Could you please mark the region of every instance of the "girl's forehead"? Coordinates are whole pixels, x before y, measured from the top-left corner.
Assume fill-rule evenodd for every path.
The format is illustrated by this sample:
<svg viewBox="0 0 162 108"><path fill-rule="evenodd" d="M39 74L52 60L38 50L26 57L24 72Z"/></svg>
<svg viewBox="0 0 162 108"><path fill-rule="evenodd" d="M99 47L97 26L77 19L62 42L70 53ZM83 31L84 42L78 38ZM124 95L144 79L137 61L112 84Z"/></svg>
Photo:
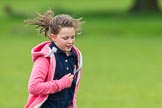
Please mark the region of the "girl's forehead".
<svg viewBox="0 0 162 108"><path fill-rule="evenodd" d="M61 27L59 34L75 34L75 30L74 27L63 27L62 29Z"/></svg>

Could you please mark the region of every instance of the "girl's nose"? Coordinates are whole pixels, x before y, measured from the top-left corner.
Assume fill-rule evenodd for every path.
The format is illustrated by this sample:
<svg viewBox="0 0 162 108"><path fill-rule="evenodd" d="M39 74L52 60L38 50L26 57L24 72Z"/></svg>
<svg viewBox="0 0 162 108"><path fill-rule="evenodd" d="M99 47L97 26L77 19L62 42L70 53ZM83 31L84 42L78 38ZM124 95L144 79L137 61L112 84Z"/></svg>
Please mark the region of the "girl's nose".
<svg viewBox="0 0 162 108"><path fill-rule="evenodd" d="M73 43L73 39L69 39L68 43Z"/></svg>

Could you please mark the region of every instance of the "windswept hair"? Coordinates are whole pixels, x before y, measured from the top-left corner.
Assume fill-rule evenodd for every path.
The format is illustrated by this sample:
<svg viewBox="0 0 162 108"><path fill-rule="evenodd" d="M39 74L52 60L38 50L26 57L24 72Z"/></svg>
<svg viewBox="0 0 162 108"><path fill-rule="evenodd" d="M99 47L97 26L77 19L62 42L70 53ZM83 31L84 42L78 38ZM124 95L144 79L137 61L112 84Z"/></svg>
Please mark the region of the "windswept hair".
<svg viewBox="0 0 162 108"><path fill-rule="evenodd" d="M80 25L84 22L80 21L83 19L81 18L75 19L73 18L69 15L65 14L61 14L54 16L54 15L53 11L49 10L47 10L44 15L43 15L39 13L37 13L37 17L33 19L29 19L24 21L25 24L34 25L36 25L36 28L39 29L40 33L43 33L44 31L44 36L47 37L48 37L48 34L51 33L56 35L60 32L61 28L66 27L74 27L76 33L79 34L81 33L81 29Z"/></svg>

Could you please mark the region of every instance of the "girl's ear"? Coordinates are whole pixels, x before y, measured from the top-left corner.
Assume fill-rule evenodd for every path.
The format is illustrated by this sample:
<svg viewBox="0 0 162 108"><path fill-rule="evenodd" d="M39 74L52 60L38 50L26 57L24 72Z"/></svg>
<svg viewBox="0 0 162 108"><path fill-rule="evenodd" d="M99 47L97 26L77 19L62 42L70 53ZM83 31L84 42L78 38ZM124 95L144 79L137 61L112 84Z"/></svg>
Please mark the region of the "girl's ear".
<svg viewBox="0 0 162 108"><path fill-rule="evenodd" d="M50 35L50 39L53 41L55 41L56 37L57 36L51 33Z"/></svg>

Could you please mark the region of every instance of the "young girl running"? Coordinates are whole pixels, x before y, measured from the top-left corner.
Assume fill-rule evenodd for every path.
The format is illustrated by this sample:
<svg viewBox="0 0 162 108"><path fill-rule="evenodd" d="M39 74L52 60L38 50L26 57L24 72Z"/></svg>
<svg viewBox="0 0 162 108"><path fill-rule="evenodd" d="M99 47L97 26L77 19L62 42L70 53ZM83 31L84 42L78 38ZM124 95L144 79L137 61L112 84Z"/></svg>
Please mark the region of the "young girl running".
<svg viewBox="0 0 162 108"><path fill-rule="evenodd" d="M66 14L62 14L54 16L53 17L53 13L51 10L47 10L45 14L44 15L38 14L37 18L26 20L25 22L26 24L35 25L39 28L40 28L40 33L44 32L45 36L46 37L50 39L50 41L46 41L39 44L35 46L32 50L32 59L34 63L32 69L28 85L29 96L25 108L77 108L76 101L76 94L78 90L78 86L80 81L80 77L82 69L82 55L78 48L74 46L75 39L75 35L76 33L80 33L80 25L82 24L81 19L75 19L70 16Z"/></svg>

